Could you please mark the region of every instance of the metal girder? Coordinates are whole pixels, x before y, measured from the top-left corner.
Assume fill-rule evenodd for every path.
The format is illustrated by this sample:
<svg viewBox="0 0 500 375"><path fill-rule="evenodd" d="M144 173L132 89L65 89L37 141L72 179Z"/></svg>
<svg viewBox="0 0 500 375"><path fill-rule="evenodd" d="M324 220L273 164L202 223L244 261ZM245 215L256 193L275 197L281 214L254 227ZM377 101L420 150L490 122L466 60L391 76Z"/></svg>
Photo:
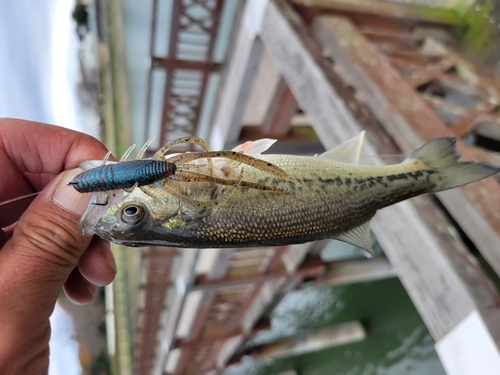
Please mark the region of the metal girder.
<svg viewBox="0 0 500 375"><path fill-rule="evenodd" d="M168 55L164 57L154 55L154 43L157 24L154 13L151 31L152 38L150 47L151 63L148 80L146 111L146 133L150 122L152 79L152 73L154 69L164 69L166 73L161 124L160 145L180 137L190 135L195 135L204 101L207 83L211 73L220 70L220 64L214 62L212 57L218 31L224 0L174 0L172 7L172 17L170 21L170 30ZM153 0L153 13L157 12L158 0Z"/></svg>

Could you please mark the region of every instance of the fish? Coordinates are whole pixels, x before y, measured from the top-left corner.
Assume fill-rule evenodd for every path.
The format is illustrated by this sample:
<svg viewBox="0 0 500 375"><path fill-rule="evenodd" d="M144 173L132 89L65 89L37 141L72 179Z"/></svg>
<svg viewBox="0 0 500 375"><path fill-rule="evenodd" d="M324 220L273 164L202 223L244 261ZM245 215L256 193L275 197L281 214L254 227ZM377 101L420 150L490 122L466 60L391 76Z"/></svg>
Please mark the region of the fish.
<svg viewBox="0 0 500 375"><path fill-rule="evenodd" d="M358 160L364 135L362 134L334 149L317 156L280 155L266 154L258 157L280 168L293 177L299 184L292 183L247 166L231 166L230 172L237 174L242 167L246 181L287 190L288 194L271 194L265 191L240 187L221 205L210 209L197 207L155 185L144 186L129 193L125 192L111 200L106 207L89 208L80 221L79 227L82 234L96 234L104 239L128 246L167 246L183 248L206 248L284 246L325 239L335 239L349 243L371 253L370 223L377 210L416 196L450 189L477 181L499 172L500 167L486 163L458 162L459 155L455 149L456 138L440 138L432 140L414 151L401 163L381 166L359 165ZM192 200L209 201L224 193L224 187L215 184L178 182L176 188ZM245 145L240 152L251 152L252 146Z"/></svg>

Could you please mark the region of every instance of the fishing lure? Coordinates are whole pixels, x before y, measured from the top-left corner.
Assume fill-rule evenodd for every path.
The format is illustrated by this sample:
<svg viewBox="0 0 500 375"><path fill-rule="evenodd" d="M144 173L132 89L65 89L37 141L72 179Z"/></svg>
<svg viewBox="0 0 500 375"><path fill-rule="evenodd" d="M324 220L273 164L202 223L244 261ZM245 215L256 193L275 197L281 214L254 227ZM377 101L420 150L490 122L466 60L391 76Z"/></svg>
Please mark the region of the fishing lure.
<svg viewBox="0 0 500 375"><path fill-rule="evenodd" d="M136 145L131 146L124 154L118 163L106 164L111 153L107 153L100 166L78 174L69 184L81 193L94 192L107 192L113 190L123 189L129 192L140 186L150 185L154 183L160 184L175 196L183 196L167 185L169 180L184 182L206 182L233 187L228 191L229 195L239 186L273 192L286 193L286 190L255 183L243 181L243 169L237 180L215 177L211 158L225 158L245 164L288 181L295 182L294 178L279 168L268 162L234 151L210 151L207 143L199 137L188 136L180 138L169 143L157 151L151 159L141 159L154 138L149 139L139 152L136 160L128 161L126 160ZM196 143L206 151L180 154L167 160L163 158L167 151L180 143ZM210 172L210 176L192 171L199 165L186 164L200 159L207 159ZM196 203L187 197L183 197L191 203Z"/></svg>

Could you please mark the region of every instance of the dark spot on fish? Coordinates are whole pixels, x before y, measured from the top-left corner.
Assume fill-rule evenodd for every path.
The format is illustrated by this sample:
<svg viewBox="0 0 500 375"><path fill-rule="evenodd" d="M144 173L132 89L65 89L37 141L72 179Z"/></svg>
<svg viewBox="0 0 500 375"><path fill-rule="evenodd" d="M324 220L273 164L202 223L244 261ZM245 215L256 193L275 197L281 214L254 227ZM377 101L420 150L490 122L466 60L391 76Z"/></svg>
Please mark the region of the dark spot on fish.
<svg viewBox="0 0 500 375"><path fill-rule="evenodd" d="M338 186L342 186L343 184L343 182L341 178L340 177L336 177L335 180L335 181L337 185Z"/></svg>
<svg viewBox="0 0 500 375"><path fill-rule="evenodd" d="M325 183L331 183L335 182L335 179L328 178L324 178L320 177L319 180L320 182Z"/></svg>
<svg viewBox="0 0 500 375"><path fill-rule="evenodd" d="M390 182L397 180L404 179L404 180L408 179L408 177L406 173L402 173L400 174L390 175L386 176L387 180L392 181Z"/></svg>
<svg viewBox="0 0 500 375"><path fill-rule="evenodd" d="M374 177L369 177L366 179L368 183L369 188L370 187L372 187L376 185L376 178Z"/></svg>
<svg viewBox="0 0 500 375"><path fill-rule="evenodd" d="M423 176L423 172L421 171L418 171L414 172L408 172L407 175L416 181L417 179L418 181L418 178Z"/></svg>
<svg viewBox="0 0 500 375"><path fill-rule="evenodd" d="M350 186L351 184L351 178L346 178L345 182L347 186Z"/></svg>
<svg viewBox="0 0 500 375"><path fill-rule="evenodd" d="M302 182L307 183L312 183L313 181L313 179L304 178L303 177Z"/></svg>

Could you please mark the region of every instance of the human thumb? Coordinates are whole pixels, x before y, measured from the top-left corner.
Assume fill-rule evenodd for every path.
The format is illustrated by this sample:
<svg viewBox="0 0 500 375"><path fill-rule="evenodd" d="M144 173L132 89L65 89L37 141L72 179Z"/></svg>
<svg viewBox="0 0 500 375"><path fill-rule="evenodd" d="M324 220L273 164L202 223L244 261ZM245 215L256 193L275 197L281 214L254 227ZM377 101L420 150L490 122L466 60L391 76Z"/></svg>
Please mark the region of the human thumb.
<svg viewBox="0 0 500 375"><path fill-rule="evenodd" d="M0 300L2 300L2 309L8 308L11 313L16 311L20 314L31 309L37 309L42 317L50 315L58 295L64 283L72 271L78 264L80 258L89 245L91 238L82 236L78 233L77 222L87 207L89 198L87 194L81 194L66 184L82 170L75 169L63 173L50 182L23 214L19 220L10 239L3 247L0 252ZM10 290L12 298L3 299Z"/></svg>
<svg viewBox="0 0 500 375"><path fill-rule="evenodd" d="M50 326L49 317L53 310L59 293L66 280L87 248L91 239L78 235L77 222L88 204L88 197L75 191L72 187L66 185L79 170L72 170L55 177L31 204L19 219L10 238L0 250L0 320L2 324L0 328L0 373L5 374L46 373L48 367Z"/></svg>

